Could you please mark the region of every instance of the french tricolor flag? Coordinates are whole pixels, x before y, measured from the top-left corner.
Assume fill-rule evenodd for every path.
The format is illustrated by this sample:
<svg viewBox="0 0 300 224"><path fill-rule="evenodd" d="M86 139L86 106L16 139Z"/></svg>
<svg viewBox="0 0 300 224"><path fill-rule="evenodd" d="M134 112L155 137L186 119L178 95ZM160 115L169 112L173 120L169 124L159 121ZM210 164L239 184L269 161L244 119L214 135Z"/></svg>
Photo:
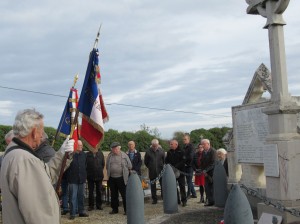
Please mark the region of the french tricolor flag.
<svg viewBox="0 0 300 224"><path fill-rule="evenodd" d="M78 104L78 109L82 116L82 121L81 128L80 132L82 140L86 143L89 148L99 148L101 142L104 136L104 127L103 122L108 120L108 115L106 111L102 96L100 91L98 88L98 83L100 79L99 62L98 56L99 56L98 50L94 48L90 54L89 61L86 73L84 82Z"/></svg>

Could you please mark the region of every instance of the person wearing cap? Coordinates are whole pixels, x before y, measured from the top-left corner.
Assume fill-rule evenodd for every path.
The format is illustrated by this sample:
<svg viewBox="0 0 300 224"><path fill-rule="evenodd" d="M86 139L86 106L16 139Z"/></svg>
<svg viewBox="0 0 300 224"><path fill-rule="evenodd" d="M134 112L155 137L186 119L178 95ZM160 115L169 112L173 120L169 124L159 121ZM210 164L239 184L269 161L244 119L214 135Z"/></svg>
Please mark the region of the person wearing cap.
<svg viewBox="0 0 300 224"><path fill-rule="evenodd" d="M132 168L132 165L130 160L126 153L122 152L121 150L121 146L119 142L113 142L110 147L111 151L108 156L106 162L107 175L109 179L108 182L111 192L111 205L112 211L108 214L116 214L120 211L118 211L119 203L119 193L121 194L124 210L124 215L126 215L126 186L128 181L128 177L130 172Z"/></svg>
<svg viewBox="0 0 300 224"><path fill-rule="evenodd" d="M225 170L227 176L228 178L228 168L227 155L227 151L223 148L221 148L216 151L217 159L223 166Z"/></svg>
<svg viewBox="0 0 300 224"><path fill-rule="evenodd" d="M57 182L60 170L65 153L74 151L74 140L69 140L69 136L64 142L60 149L56 152L54 157L47 163L43 161L36 155L35 151L41 143L42 136L44 131L44 126L43 115L34 109L26 109L18 112L15 119L13 127L14 137L11 143L7 146L1 168L0 183L3 199L2 222L10 224L23 224L27 223L36 224L46 223L56 224L60 224L60 214L59 201L56 193L53 184ZM67 158L67 168L71 161Z"/></svg>

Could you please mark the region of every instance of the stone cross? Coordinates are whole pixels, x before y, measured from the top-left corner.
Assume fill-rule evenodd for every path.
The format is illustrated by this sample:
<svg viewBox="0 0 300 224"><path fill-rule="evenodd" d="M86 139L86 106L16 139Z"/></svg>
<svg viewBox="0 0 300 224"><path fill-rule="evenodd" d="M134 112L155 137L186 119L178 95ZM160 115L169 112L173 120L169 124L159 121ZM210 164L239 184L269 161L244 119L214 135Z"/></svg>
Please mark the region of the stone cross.
<svg viewBox="0 0 300 224"><path fill-rule="evenodd" d="M288 5L290 0L246 0L247 4L249 5L247 9L247 14L259 14L267 19L266 25L263 28L268 29L269 35L269 42L271 63L272 81L273 89L272 98L271 96L272 101L281 104L289 100L290 96L288 90L288 88L286 62L284 39L283 25L287 24L283 20L282 14L286 9Z"/></svg>

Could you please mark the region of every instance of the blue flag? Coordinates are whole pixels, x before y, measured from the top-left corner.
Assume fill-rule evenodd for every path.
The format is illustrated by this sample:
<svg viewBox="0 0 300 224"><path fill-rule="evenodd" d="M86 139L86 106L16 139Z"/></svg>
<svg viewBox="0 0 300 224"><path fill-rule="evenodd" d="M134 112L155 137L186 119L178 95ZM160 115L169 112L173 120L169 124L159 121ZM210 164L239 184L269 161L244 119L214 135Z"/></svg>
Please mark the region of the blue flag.
<svg viewBox="0 0 300 224"><path fill-rule="evenodd" d="M70 134L71 132L72 118L74 119L76 111L77 104L78 98L78 94L76 89L75 88L71 88L70 91L69 96L64 109L58 128L58 133L61 135L66 136Z"/></svg>
<svg viewBox="0 0 300 224"><path fill-rule="evenodd" d="M93 109L94 104L97 99L99 95L98 93L98 89L96 80L97 76L97 72L96 69L99 68L98 65L98 49L93 49L90 54L89 61L86 72L84 83L81 92L79 100L78 107L79 112L80 112L87 117L90 117Z"/></svg>
<svg viewBox="0 0 300 224"><path fill-rule="evenodd" d="M90 55L86 73L84 82L79 100L78 107L79 112L82 114L81 139L85 142L88 147L95 149L99 147L104 136L103 117L103 113L106 120L108 117L104 105L100 91L98 88L98 83L100 79L100 69L98 64L99 62L98 56L99 56L98 50L94 48L91 52Z"/></svg>

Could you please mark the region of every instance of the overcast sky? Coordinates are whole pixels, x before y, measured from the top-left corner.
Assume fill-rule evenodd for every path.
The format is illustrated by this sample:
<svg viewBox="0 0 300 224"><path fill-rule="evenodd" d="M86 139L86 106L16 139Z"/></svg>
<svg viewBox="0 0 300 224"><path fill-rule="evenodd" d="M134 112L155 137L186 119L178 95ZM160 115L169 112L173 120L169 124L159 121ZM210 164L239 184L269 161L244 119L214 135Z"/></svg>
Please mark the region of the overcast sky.
<svg viewBox="0 0 300 224"><path fill-rule="evenodd" d="M175 131L189 132L193 129L232 126L231 107L242 103L255 71L262 62L270 69L268 31L263 28L267 20L259 15L246 15L247 2L242 0L220 0L201 1L191 0L187 1L171 0L156 1L150 0L95 0L91 1L63 0L30 1L1 0L0 5L0 50L0 125L12 125L18 110L33 107L45 114L45 125L57 128L75 72L80 74L76 87L81 91L89 54L92 48L100 24L102 24L99 46L102 81L101 87L110 120L105 126L106 131L110 128L122 131L136 131L140 129L140 125L145 124L152 129L157 128L163 138L171 138ZM288 26L284 26L289 88L291 95L300 95L300 18L299 13L300 1L292 0L283 16ZM14 90L9 88L19 89L50 94L46 95ZM149 109L140 107L156 108L161 110Z"/></svg>

